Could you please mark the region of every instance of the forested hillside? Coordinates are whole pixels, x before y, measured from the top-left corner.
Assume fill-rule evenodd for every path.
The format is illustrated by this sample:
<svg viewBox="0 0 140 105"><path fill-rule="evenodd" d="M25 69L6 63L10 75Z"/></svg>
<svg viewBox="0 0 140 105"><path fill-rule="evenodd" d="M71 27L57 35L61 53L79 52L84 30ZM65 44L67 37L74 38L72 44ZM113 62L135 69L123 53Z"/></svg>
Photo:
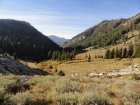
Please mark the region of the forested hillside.
<svg viewBox="0 0 140 105"><path fill-rule="evenodd" d="M70 40L66 42L63 46L64 47L73 47L78 46L87 47L92 46L101 47L105 47L111 45L116 45L116 44L124 42L128 40L128 36L126 34L135 30L140 31L140 14L137 14L137 15L133 17L128 19L124 19L110 20L105 20L98 24L77 35Z"/></svg>
<svg viewBox="0 0 140 105"><path fill-rule="evenodd" d="M7 53L11 55L18 56L18 58L32 60L36 61L43 60L48 58L47 56L49 51L51 50L52 51L59 50L60 48L60 47L46 36L45 36L40 32L28 23L24 21L11 20L7 19L0 19L0 53Z"/></svg>

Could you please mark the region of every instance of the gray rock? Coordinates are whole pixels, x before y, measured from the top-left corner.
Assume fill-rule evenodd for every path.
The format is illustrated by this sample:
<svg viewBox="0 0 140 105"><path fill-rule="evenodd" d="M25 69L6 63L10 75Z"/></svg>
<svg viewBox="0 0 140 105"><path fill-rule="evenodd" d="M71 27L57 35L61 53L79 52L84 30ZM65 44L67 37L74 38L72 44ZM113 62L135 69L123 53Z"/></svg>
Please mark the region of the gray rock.
<svg viewBox="0 0 140 105"><path fill-rule="evenodd" d="M35 69L32 69L25 65L24 65L18 61L2 55L0 55L0 73L4 75L10 74L21 75L47 75L48 73L38 69L39 70Z"/></svg>

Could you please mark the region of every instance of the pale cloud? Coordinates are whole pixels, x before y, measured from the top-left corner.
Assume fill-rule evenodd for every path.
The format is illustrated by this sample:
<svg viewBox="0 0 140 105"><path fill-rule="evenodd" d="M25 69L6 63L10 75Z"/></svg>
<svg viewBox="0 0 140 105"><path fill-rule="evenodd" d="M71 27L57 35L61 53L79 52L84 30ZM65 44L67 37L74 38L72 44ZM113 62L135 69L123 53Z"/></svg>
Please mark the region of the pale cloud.
<svg viewBox="0 0 140 105"><path fill-rule="evenodd" d="M1 18L8 18L20 20L28 20L26 21L30 20L28 21L32 20L36 20L39 21L37 20L44 21L49 21L59 19L55 17L59 14L58 13L50 12L36 11L26 11L14 12L10 11L0 10L0 14L1 12L0 17Z"/></svg>

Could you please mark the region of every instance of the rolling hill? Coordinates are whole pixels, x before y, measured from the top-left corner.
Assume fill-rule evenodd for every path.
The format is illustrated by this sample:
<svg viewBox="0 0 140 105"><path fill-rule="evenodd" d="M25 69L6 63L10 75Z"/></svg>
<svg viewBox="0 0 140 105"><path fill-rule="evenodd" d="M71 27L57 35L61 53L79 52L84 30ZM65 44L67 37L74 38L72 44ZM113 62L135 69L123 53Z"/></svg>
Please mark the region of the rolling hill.
<svg viewBox="0 0 140 105"><path fill-rule="evenodd" d="M60 48L60 47L50 39L46 36L44 35L36 29L31 25L28 23L24 21L13 20L7 19L0 19L0 53L7 53L11 55L15 55L19 57L17 58L29 60L38 61L42 60L47 59L47 54L50 50L52 51L61 49Z"/></svg>
<svg viewBox="0 0 140 105"><path fill-rule="evenodd" d="M61 46L63 44L65 44L63 43L69 40L70 39L67 39L53 35L49 35L51 36L47 36L57 44Z"/></svg>
<svg viewBox="0 0 140 105"><path fill-rule="evenodd" d="M85 48L86 47L94 46L99 47L105 47L111 45L115 45L123 42L128 40L130 38L126 35L129 33L135 31L140 31L140 13L130 18L126 19L120 18L121 19L111 20L105 20L98 24L92 27L77 35L70 40L64 43L63 46L64 47L70 47L81 46Z"/></svg>

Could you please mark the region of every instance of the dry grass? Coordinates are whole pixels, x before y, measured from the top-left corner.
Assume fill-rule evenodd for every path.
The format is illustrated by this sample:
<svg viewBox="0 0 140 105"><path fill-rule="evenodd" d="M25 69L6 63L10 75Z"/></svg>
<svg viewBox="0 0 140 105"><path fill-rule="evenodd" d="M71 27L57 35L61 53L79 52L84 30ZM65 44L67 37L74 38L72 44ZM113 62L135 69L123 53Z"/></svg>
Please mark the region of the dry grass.
<svg viewBox="0 0 140 105"><path fill-rule="evenodd" d="M28 80L27 82L22 84L21 86L27 85L31 87L24 91L16 91L16 93L11 93L13 92L6 90L9 88L13 87L17 87L17 84L21 82L19 81L20 77L19 76L15 76L9 75L11 76L6 76L0 77L0 79L4 84L0 84L0 105L52 105L87 105L91 104L96 105L94 104L101 105L140 105L140 81L135 81L130 79L128 75L123 78L114 78L110 79L106 78L91 78L84 76L80 77L75 77L67 78L69 77L51 76L35 76ZM12 84L10 85L6 83L10 80L7 79L12 79L17 82L9 82ZM7 89L3 88L7 86Z"/></svg>
<svg viewBox="0 0 140 105"><path fill-rule="evenodd" d="M36 68L34 69L38 68L37 63L35 62L29 62L21 60L20 61L21 63L30 67L31 68Z"/></svg>
<svg viewBox="0 0 140 105"><path fill-rule="evenodd" d="M75 60L59 62L55 61L50 61L52 60L42 62L38 64L37 63L38 68L43 69L45 71L55 74L57 73L56 70L59 71L61 70L65 72L65 74L73 73L77 73L85 75L91 72L95 72L110 71L114 69L119 69L126 68L132 64L136 63L140 63L140 59L137 58L133 59L126 58L122 59L106 59L98 58L94 59L94 58L90 61L92 62L87 62L87 59ZM52 69L48 68L51 66L52 66Z"/></svg>
<svg viewBox="0 0 140 105"><path fill-rule="evenodd" d="M90 72L94 72L97 71L95 72L109 71L115 69L120 69L128 67L128 65L132 64L132 63L136 62L136 61L128 59L116 60L118 59L95 59L90 62L85 61L83 62L80 61L75 63L76 62L72 63L63 63L57 66L58 70L62 70L67 73L75 73L86 74Z"/></svg>

